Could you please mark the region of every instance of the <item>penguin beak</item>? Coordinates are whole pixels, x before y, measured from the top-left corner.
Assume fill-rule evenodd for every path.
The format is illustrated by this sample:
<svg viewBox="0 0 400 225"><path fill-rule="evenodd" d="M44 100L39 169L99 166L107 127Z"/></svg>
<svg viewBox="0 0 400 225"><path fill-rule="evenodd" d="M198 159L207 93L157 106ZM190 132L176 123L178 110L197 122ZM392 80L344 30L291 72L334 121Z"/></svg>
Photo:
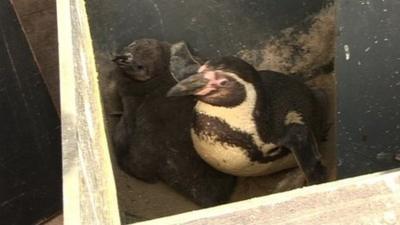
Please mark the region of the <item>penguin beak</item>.
<svg viewBox="0 0 400 225"><path fill-rule="evenodd" d="M113 62L120 66L124 66L129 64L132 63L132 55L130 53L126 53L128 54L116 55L112 60Z"/></svg>
<svg viewBox="0 0 400 225"><path fill-rule="evenodd" d="M197 73L197 74L192 75L185 79L179 82L168 91L167 95L168 97L177 96L198 95L199 92L206 87L210 80L204 77L205 76L201 73Z"/></svg>

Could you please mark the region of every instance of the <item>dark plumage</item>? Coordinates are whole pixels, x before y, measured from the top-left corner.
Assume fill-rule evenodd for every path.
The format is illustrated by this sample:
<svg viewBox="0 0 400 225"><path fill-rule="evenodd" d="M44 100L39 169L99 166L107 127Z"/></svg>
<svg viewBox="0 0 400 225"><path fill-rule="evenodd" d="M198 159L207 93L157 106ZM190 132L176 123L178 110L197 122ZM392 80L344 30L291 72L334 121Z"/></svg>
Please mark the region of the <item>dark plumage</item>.
<svg viewBox="0 0 400 225"><path fill-rule="evenodd" d="M224 57L209 61L199 69L199 73L180 82L169 91L170 96L188 95L192 94L197 96L198 101L195 107L195 115L192 127L192 137L196 150L204 160L214 167L224 172L241 176L255 176L273 173L296 165L300 167L304 173L308 183L317 183L327 180L326 168L322 165L317 143L323 137L314 134L321 134L324 129L324 112L321 107L321 103L312 91L303 83L295 79L273 71L256 71L251 65L240 59L232 57Z"/></svg>
<svg viewBox="0 0 400 225"><path fill-rule="evenodd" d="M192 109L195 103L193 97L186 97L182 99L172 99L165 96L167 91L176 83L169 70L169 46L165 43L154 40L139 40L125 48L121 56L117 56L114 60L124 73L119 75L117 84L123 103L123 114L114 132L113 137L114 146L116 150L118 163L124 171L144 181L149 182L163 181L201 206L210 206L226 202L229 198L235 185L235 177L217 171L204 162L195 152L190 136L190 126L192 115ZM140 70L137 65L141 65Z"/></svg>
<svg viewBox="0 0 400 225"><path fill-rule="evenodd" d="M120 54L116 56L113 60L121 69L126 77L136 81L146 81L155 77L163 76L166 73L164 72L169 70L169 61L164 59L169 59L170 55L170 44L166 42L163 42L152 39L141 39L133 42L122 50Z"/></svg>
<svg viewBox="0 0 400 225"><path fill-rule="evenodd" d="M123 49L120 54L112 60L118 65L119 71L113 74L116 81L117 91L121 99L123 108L123 113L120 120L116 126L113 136L114 149L119 161L128 151L130 137L134 134L136 113L139 106L141 106L145 98L148 94L153 92L158 86L163 85L164 79L168 79L170 47L170 44L152 39L141 39L135 41Z"/></svg>

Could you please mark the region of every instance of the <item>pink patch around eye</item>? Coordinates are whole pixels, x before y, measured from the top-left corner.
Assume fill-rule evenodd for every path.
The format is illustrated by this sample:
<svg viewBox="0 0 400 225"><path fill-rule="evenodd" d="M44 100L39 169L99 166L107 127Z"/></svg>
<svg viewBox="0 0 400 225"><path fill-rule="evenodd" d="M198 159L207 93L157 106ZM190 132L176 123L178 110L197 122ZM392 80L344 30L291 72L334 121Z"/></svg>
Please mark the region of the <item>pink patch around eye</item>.
<svg viewBox="0 0 400 225"><path fill-rule="evenodd" d="M216 72L214 71L205 71L204 74L204 78L208 79L209 81L207 85L202 89L194 94L196 95L200 95L200 96L209 94L212 91L216 90L222 80L226 80L224 79L220 79L219 81L216 77ZM201 67L199 70L200 71Z"/></svg>
<svg viewBox="0 0 400 225"><path fill-rule="evenodd" d="M216 88L206 85L208 86L203 89L195 93L195 95L202 96L209 94L210 92L216 90Z"/></svg>
<svg viewBox="0 0 400 225"><path fill-rule="evenodd" d="M212 82L216 81L216 73L213 71L207 71L205 72L204 73L204 78L208 79L208 81L209 79L211 83Z"/></svg>

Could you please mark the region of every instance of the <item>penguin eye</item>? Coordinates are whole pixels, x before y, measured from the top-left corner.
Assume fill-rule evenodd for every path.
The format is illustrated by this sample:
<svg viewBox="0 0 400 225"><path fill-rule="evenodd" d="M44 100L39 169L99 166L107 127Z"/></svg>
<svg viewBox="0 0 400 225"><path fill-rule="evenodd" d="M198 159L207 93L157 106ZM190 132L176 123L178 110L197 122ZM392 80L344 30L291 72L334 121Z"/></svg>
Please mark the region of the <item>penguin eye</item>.
<svg viewBox="0 0 400 225"><path fill-rule="evenodd" d="M219 82L219 86L223 86L222 87L226 86L229 82L228 80L224 79Z"/></svg>

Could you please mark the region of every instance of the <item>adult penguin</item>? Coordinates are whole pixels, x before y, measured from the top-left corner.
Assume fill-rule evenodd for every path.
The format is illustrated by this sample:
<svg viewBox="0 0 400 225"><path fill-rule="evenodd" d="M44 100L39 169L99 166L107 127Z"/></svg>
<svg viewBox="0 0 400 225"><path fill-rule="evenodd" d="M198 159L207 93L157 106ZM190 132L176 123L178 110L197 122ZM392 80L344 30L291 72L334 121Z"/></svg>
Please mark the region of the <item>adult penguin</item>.
<svg viewBox="0 0 400 225"><path fill-rule="evenodd" d="M327 179L326 167L322 164L317 141L322 138L323 128L324 120L323 110L312 90L300 81L273 71L256 71L254 67L239 58L231 57L223 57L209 60L199 69L198 73L183 80L170 89L167 96L184 96L193 95L197 97L191 129L191 136L196 150L201 157L213 167L226 173L238 176L258 176L272 173L297 166L302 170L308 183L313 184L322 182Z"/></svg>

